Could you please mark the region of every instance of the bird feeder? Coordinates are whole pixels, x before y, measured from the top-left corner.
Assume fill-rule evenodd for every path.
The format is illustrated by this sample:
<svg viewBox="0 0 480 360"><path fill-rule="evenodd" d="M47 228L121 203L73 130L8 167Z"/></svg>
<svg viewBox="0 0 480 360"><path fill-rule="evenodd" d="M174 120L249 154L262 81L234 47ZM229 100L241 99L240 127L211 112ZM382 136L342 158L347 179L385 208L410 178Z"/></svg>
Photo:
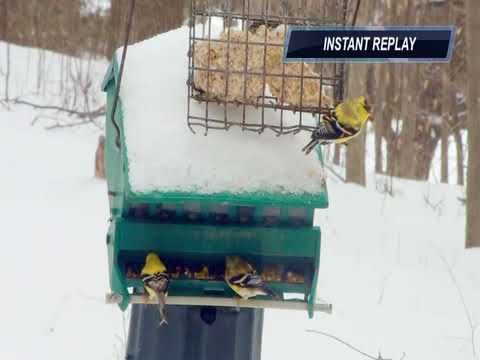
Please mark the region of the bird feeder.
<svg viewBox="0 0 480 360"><path fill-rule="evenodd" d="M203 71L194 64L194 52L188 58L180 42L178 61L165 60L169 56L177 56L171 47L168 54L153 51L157 45L179 44L176 36L185 38L184 46L192 51L197 40L195 20L205 15L207 25L213 21L212 17L224 17L228 28L238 19L240 28L247 28L256 22L310 24L314 19L292 15L267 16L267 12L256 14L248 12L248 0L244 1L240 13L232 8L219 14L199 7L193 0L190 28L179 29L133 46L129 51L122 90L116 98L120 75L119 60L114 56L102 86L107 95L107 109L105 157L111 220L106 238L108 253L111 294L107 298L125 310L130 303L146 303L140 272L147 253L153 250L167 266L171 279L167 304L225 306L263 308L305 309L311 317L316 310L331 311L330 305L317 303L317 284L320 262L321 229L314 225L314 211L329 206L325 178L319 175L323 166L320 148L307 167L301 168L306 156L298 152L288 161L276 155L282 150L275 135L268 145L256 134L247 140L249 149L255 146L271 154L271 167L287 180L308 168L308 174L300 174L311 186L301 191L284 186L270 186L264 179L251 188L247 186L237 188L217 186L214 190L193 186L182 188L172 176L177 174L179 184L195 169L208 169L209 164L223 155L242 156L242 152L223 147L221 155L208 139L191 134L184 122L186 109L189 127L202 126L205 130L216 123L205 117L193 124L192 111L206 105L215 114L221 106L228 113L228 100L212 99L207 91L203 93L194 87L195 71ZM260 296L247 300L238 298L224 280L225 256L238 255L250 262L267 284L281 299ZM246 130L262 131L267 128L266 122L251 126L248 115L262 117L268 106L283 111L293 110L290 105L277 103L270 105L263 97L261 109L247 103L240 104L241 126ZM264 171L269 171L267 155L260 153L255 158L250 157L238 162L232 170L245 169L244 178L259 177L247 164L265 160ZM155 141L137 137L163 133L163 128L158 123L170 121L187 129ZM151 68L137 67L133 76L130 67L146 58L144 54L156 54L151 63L170 62L171 68L162 70L161 66ZM175 141L184 138L180 152L186 156L169 161L165 154L171 149L164 141ZM217 182L231 174L215 165L216 172L202 174L205 178L201 183ZM152 169L147 163L140 166L136 163L144 152L144 143L152 144ZM139 188L138 175L160 179L161 186ZM275 125L269 128L281 134L302 129L301 125L289 129ZM176 166L166 184L161 174L171 166ZM338 72L333 72L333 94L339 91ZM163 80L176 73L188 76L181 81ZM239 138L232 138L231 147L246 147ZM182 164L199 153L203 157L187 166ZM181 71L182 59L189 64L190 74ZM182 95L188 107L172 104ZM158 79L156 91L147 90L144 84L154 83ZM164 106L157 108L158 94L164 94ZM280 183L278 176L272 176L269 182ZM228 120L222 119L221 126L230 127ZM321 89L326 76L318 79ZM147 119L146 108L155 119ZM270 74L263 73L262 79L267 79ZM165 166L152 170L162 162ZM303 110L298 106L300 118ZM159 42L163 35L166 42ZM150 131L147 121L153 125Z"/></svg>

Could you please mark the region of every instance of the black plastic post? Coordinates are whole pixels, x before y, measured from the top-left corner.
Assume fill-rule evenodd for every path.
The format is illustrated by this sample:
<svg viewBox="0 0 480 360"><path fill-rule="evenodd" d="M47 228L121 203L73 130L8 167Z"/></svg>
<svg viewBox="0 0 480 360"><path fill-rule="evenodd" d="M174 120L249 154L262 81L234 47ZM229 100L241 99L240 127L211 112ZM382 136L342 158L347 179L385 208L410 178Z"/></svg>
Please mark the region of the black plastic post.
<svg viewBox="0 0 480 360"><path fill-rule="evenodd" d="M260 360L263 323L263 309L244 309L191 306L167 306L168 325L159 326L159 317L157 305L150 305L134 304L132 308L126 356L126 360Z"/></svg>

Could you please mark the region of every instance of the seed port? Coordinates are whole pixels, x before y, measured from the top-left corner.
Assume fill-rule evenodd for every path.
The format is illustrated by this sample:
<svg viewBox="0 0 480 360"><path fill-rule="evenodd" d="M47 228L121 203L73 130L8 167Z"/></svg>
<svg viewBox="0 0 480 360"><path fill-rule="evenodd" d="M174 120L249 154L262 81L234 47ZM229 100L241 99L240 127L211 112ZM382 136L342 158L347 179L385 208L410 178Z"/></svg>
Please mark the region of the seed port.
<svg viewBox="0 0 480 360"><path fill-rule="evenodd" d="M174 204L163 203L157 205L153 216L156 220L163 221L171 221L175 218L176 214L176 205Z"/></svg>
<svg viewBox="0 0 480 360"><path fill-rule="evenodd" d="M131 206L129 209L128 213L129 217L133 218L144 219L149 217L149 206L150 205L141 203L142 204L136 204Z"/></svg>
<svg viewBox="0 0 480 360"><path fill-rule="evenodd" d="M274 226L279 224L280 222L281 209L278 207L265 207L263 211L263 222L265 226Z"/></svg>
<svg viewBox="0 0 480 360"><path fill-rule="evenodd" d="M300 226L306 225L308 222L308 213L306 208L289 208L288 213L289 221L291 225Z"/></svg>
<svg viewBox="0 0 480 360"><path fill-rule="evenodd" d="M208 212L208 218L210 222L216 224L220 225L224 224L228 224L230 219L229 214L229 206L220 204L214 204L209 207Z"/></svg>
<svg viewBox="0 0 480 360"><path fill-rule="evenodd" d="M202 220L201 206L200 203L194 202L188 202L184 204L184 215L187 221L192 222L198 222Z"/></svg>
<svg viewBox="0 0 480 360"><path fill-rule="evenodd" d="M237 216L237 221L241 224L252 224L254 221L255 211L255 207L251 206L238 206L236 210Z"/></svg>

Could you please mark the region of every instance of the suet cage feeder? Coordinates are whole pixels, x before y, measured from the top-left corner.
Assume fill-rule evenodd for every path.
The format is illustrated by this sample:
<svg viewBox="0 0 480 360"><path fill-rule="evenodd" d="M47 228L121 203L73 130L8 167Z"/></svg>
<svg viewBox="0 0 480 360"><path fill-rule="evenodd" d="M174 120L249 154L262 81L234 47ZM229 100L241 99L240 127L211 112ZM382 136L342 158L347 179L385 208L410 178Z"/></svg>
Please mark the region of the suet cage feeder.
<svg viewBox="0 0 480 360"><path fill-rule="evenodd" d="M306 120L306 114L312 114L316 120L323 114L330 114L333 107L343 99L345 69L343 64L329 63L283 63L283 50L287 28L291 26L345 26L347 17L347 0L324 0L312 2L305 0L226 0L221 7L211 0L191 0L189 30L188 125L193 132L202 128L205 134L211 129L227 130L237 125L243 130L261 133L267 128L279 135L316 130L316 122ZM193 100L203 105L199 112L197 107L193 110L191 104Z"/></svg>

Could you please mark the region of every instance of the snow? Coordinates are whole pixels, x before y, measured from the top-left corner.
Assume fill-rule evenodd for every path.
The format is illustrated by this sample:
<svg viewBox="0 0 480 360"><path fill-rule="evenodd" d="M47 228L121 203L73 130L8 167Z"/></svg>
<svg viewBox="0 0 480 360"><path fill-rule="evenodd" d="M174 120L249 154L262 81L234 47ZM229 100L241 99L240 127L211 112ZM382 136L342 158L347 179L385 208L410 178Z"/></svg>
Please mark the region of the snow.
<svg viewBox="0 0 480 360"><path fill-rule="evenodd" d="M111 6L110 0L83 0L82 5L82 10L81 15L86 16L93 14L100 14L104 16L108 15L107 9L108 10L109 10Z"/></svg>
<svg viewBox="0 0 480 360"><path fill-rule="evenodd" d="M308 326L329 332L350 341L374 356L380 351L384 357L398 359L405 353L407 358L418 359L473 359L471 348L471 329L460 298L465 297L468 311L476 327L480 318L480 274L478 266L480 255L478 250L466 252L464 248L464 208L457 199L462 191L455 187L405 181L394 180L394 197L374 192L375 181L372 176L367 192L356 186L330 183L331 208L317 214L317 222L324 230L323 255L319 288L321 296L333 302L335 314L331 317L324 316L315 324ZM328 339L318 337L315 346L333 348L337 351L339 346ZM352 354L335 354L342 359L357 358ZM426 203L438 205L436 209ZM450 270L454 275L454 281L450 275Z"/></svg>
<svg viewBox="0 0 480 360"><path fill-rule="evenodd" d="M308 133L278 137L270 130L262 134L243 132L238 128L231 128L228 133L221 131L210 131L205 138L202 133L192 134L187 125L187 110L188 28L182 27L129 47L122 84L121 95L124 114L124 124L129 166L129 179L134 192L167 191L195 191L200 193L261 191L289 193L318 193L322 190L323 173L316 155L305 156L301 150L310 140ZM223 119L223 109L211 103L208 110L213 117ZM192 114L204 114L203 104L192 102ZM229 114L230 119L240 121L241 109L232 108ZM266 110L266 119L277 119L279 114ZM292 115L285 114L285 121L294 121Z"/></svg>
<svg viewBox="0 0 480 360"><path fill-rule="evenodd" d="M8 99L40 105L46 105L79 111L93 111L104 105L105 97L100 85L108 62L104 59L97 59L91 55L84 55L78 58L45 50L41 50L20 46L9 45L0 41L0 100L6 99L5 88L8 87ZM65 113L42 110L38 110L30 120L47 127L47 126L62 125L72 121ZM11 70L7 86L6 75L7 69ZM10 53L10 61L7 61L6 53ZM20 105L25 108L29 105Z"/></svg>
<svg viewBox="0 0 480 360"><path fill-rule="evenodd" d="M104 293L108 286L107 257L105 242L108 215L107 190L105 183L93 179L93 157L98 131L90 129L64 132L60 131L47 132L40 126L29 126L36 113L28 109L16 107L7 112L0 105L0 156L2 160L2 175L0 179L0 213L3 247L0 253L0 269L3 291L0 303L0 360L57 359L114 359L114 349L122 335L122 316L118 309L104 305Z"/></svg>
<svg viewBox="0 0 480 360"><path fill-rule="evenodd" d="M341 183L333 176L328 177L330 208L316 213L316 222L322 229L322 250L318 296L334 304L333 315L318 314L310 321L305 312L265 311L262 357L266 360L287 360L300 357L357 360L365 357L330 338L306 331L312 329L334 335L377 358L379 351L384 359L478 360L480 352L480 249L464 251L465 207L456 199L463 194L463 189L455 186L393 179L393 197L375 189L378 183L391 181L370 172L367 188ZM104 294L108 289L107 259L105 237L108 224L107 190L104 182L93 179L93 157L99 132L95 127L47 131L38 123L31 127L30 122L39 113L28 108L12 105L9 111L0 104L0 157L3 168L0 180L0 213L3 249L0 253L0 270L4 292L0 302L0 360L121 359L126 340L124 320L118 307L103 304ZM367 154L374 154L369 133ZM197 135L199 141L208 142L210 138ZM13 44L12 51L20 51ZM32 100L43 102L41 97Z"/></svg>

